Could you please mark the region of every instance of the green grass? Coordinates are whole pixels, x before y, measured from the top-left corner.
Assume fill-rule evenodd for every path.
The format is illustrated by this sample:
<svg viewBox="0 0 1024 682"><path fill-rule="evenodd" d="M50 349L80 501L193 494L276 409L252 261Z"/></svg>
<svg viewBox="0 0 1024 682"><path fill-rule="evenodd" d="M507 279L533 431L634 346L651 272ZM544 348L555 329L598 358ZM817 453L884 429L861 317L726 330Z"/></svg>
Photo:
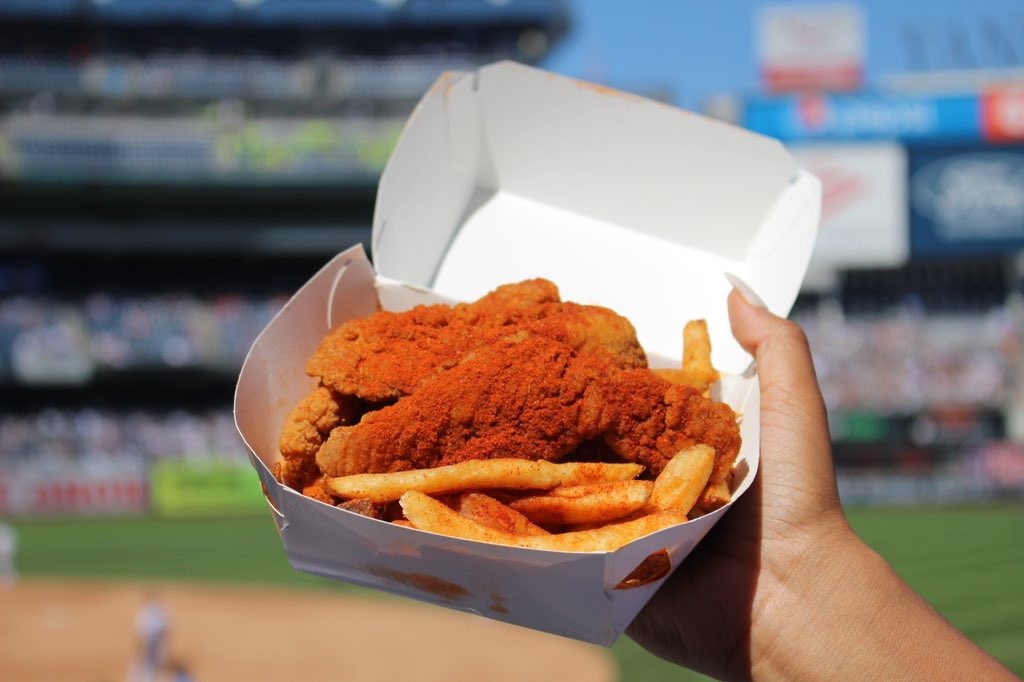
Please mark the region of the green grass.
<svg viewBox="0 0 1024 682"><path fill-rule="evenodd" d="M149 578L200 581L219 581L305 585L325 585L327 581L294 571L289 566L271 521L265 517L209 520L160 520L140 519L35 521L20 525L19 571L28 576L69 576L99 578Z"/></svg>
<svg viewBox="0 0 1024 682"><path fill-rule="evenodd" d="M856 509L848 513L854 527L865 540L890 561L896 571L956 626L1019 674L1024 674L1024 539L1024 506L1004 506L983 508ZM307 589L360 589L293 571L288 564L271 521L263 517L251 519L199 520L75 520L18 522L20 545L17 563L21 573L31 577L162 579L284 585ZM611 648L621 668L623 680L650 682L699 680L706 678L678 669L651 656L624 637Z"/></svg>

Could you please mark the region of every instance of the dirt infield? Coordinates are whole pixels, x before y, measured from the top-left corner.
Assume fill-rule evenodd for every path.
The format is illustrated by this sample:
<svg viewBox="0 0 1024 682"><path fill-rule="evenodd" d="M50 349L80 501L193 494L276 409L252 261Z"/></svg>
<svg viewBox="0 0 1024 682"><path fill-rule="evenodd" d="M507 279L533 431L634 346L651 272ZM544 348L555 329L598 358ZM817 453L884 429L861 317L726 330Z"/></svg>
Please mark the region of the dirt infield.
<svg viewBox="0 0 1024 682"><path fill-rule="evenodd" d="M490 680L542 680L610 682L617 677L612 656L604 649L449 610L400 600L286 589L161 583L54 582L34 580L0 588L0 680L79 680L93 682L126 680L138 652L133 626L141 605L155 595L165 607L170 620L167 661L184 663L195 682L245 680L249 682L307 680L407 680L447 682ZM171 680L169 671L158 679Z"/></svg>

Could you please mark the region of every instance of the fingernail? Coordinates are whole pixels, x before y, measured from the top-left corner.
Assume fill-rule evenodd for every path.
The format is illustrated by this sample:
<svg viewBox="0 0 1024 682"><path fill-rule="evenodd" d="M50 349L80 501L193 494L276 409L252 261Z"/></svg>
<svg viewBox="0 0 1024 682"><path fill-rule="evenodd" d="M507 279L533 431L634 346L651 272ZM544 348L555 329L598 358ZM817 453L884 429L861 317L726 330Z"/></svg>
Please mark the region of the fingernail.
<svg viewBox="0 0 1024 682"><path fill-rule="evenodd" d="M749 285L736 275L725 271L724 276L729 282L742 296L751 306L767 309L767 306L761 298Z"/></svg>

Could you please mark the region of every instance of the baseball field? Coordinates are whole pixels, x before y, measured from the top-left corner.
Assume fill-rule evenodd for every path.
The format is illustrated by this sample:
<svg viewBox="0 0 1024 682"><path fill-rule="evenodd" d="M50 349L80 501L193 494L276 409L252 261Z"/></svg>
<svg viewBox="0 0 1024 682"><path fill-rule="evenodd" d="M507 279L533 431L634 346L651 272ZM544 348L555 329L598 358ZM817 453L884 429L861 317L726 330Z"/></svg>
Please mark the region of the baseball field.
<svg viewBox="0 0 1024 682"><path fill-rule="evenodd" d="M143 594L156 593L171 604L180 625L180 610L192 613L191 640L179 635L178 644L195 668L196 680L221 679L234 654L241 661L252 651L278 666L262 664L263 673L273 678L279 668L312 679L342 678L347 663L331 655L333 641L342 649L348 633L381 627L378 655L385 658L392 648L405 650L410 658L429 656L413 648L452 631L452 638L487 636L479 618L413 603L295 572L287 563L270 518L174 520L150 519L25 521L14 524L20 540L16 560L20 580L15 587L0 588L0 599L15 608L0 608L0 679L123 679L123 675L99 672L91 676L51 677L47 665L67 654L69 644L30 645L39 638L26 624L52 622L36 613L61 602L69 610L77 601L94 622L91 629L119 642L108 655L118 657L109 670L120 671L130 658L131 620ZM891 562L895 570L957 627L1021 676L1024 670L1024 505L965 508L853 509L848 515L859 534ZM504 630L489 633L498 639L517 638L515 650L548 651L551 660L568 657L576 676L545 664L547 674L532 679L601 679L605 665L612 679L645 681L701 679L655 659L623 637L609 651L503 625ZM467 656L467 666L513 665L506 646L480 656L489 644L466 641L453 654ZM442 612L474 620L440 625L432 619ZM121 602L118 625L104 624L103 614ZM215 654L220 668L201 659ZM232 612L240 626L222 618ZM323 672L309 672L312 660Z"/></svg>

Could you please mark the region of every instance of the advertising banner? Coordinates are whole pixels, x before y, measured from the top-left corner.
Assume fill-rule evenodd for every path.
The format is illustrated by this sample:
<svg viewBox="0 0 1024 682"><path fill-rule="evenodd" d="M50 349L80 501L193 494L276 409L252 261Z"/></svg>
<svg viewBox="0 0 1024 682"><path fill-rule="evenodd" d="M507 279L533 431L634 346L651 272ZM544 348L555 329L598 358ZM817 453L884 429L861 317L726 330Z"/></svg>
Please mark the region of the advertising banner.
<svg viewBox="0 0 1024 682"><path fill-rule="evenodd" d="M144 514L147 509L147 482L140 468L128 465L115 469L68 462L56 470L48 466L28 464L0 470L0 516L23 517L116 516Z"/></svg>
<svg viewBox="0 0 1024 682"><path fill-rule="evenodd" d="M256 473L244 462L237 463L220 461L215 459L203 460L174 458L160 461L153 466L151 472L151 508L153 513L160 516L231 516L265 512L266 506Z"/></svg>
<svg viewBox="0 0 1024 682"><path fill-rule="evenodd" d="M891 267L903 264L909 256L909 241L906 210L907 196L907 165L905 148L895 143L870 143L866 144L799 145L789 148L800 165L820 179L823 187L823 203L819 234L811 260L811 270L848 267Z"/></svg>
<svg viewBox="0 0 1024 682"><path fill-rule="evenodd" d="M981 102L982 114L982 124L985 139L995 142L1020 141L1024 139L1024 86L1015 87L993 88L983 94Z"/></svg>
<svg viewBox="0 0 1024 682"><path fill-rule="evenodd" d="M757 23L757 44L761 80L764 88L772 92L789 92L802 89L853 90L862 86L864 66L864 21L859 7L853 4L838 3L817 5L768 5L759 12Z"/></svg>
<svg viewBox="0 0 1024 682"><path fill-rule="evenodd" d="M855 140L900 140L922 142L944 141L949 142L982 140L981 99L975 95L926 97L873 94L844 95L815 93L806 93L784 97L748 100L744 107L741 123L751 130L787 141L816 140L846 141Z"/></svg>
<svg viewBox="0 0 1024 682"><path fill-rule="evenodd" d="M958 254L992 254L1010 250L1024 249L1024 146L937 149L925 147L910 150L909 171L911 250L914 257Z"/></svg>

